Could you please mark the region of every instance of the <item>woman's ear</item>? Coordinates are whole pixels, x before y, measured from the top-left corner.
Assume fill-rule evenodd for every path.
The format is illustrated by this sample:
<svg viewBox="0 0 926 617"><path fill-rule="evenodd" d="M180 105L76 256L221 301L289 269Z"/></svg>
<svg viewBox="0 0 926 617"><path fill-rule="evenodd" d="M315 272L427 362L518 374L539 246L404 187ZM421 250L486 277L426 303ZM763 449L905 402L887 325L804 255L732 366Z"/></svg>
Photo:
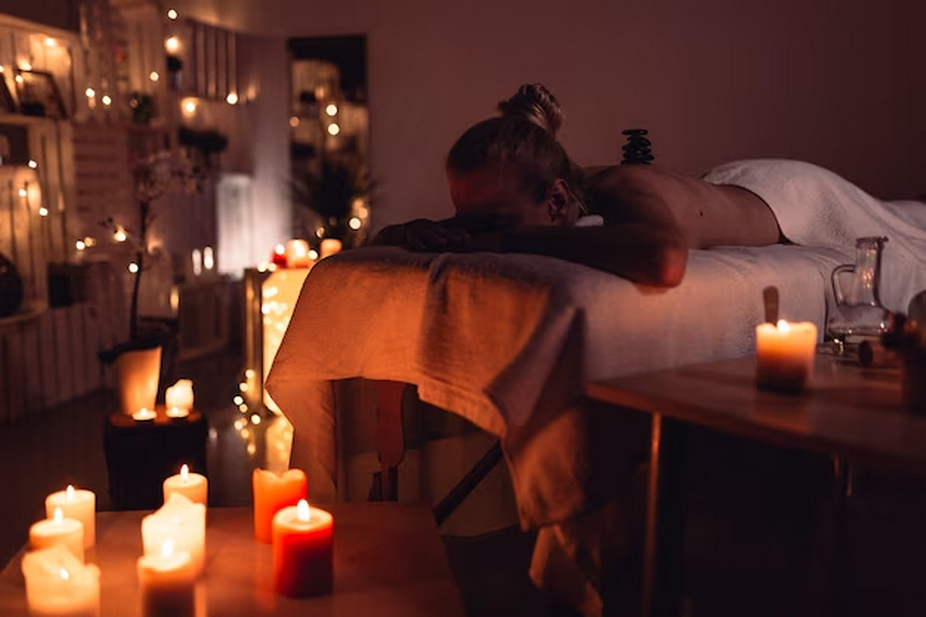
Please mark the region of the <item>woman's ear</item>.
<svg viewBox="0 0 926 617"><path fill-rule="evenodd" d="M572 205L574 199L567 183L564 179L556 179L547 194L546 202L550 217L552 223L556 225L572 225L578 217L578 209Z"/></svg>

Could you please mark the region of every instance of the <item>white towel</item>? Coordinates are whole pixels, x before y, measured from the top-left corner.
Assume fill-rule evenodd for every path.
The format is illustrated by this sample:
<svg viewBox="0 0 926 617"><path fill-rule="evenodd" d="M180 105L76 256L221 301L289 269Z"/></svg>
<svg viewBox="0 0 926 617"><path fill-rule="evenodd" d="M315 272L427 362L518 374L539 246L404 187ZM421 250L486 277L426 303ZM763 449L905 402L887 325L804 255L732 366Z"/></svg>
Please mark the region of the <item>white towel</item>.
<svg viewBox="0 0 926 617"><path fill-rule="evenodd" d="M730 163L711 170L703 178L706 182L739 186L753 192L765 201L774 213L783 234L791 241L804 246L832 248L845 252L847 264L854 262L853 251L857 237L885 236L889 239L884 251L882 265L881 300L889 309L906 311L911 298L926 286L926 204L915 202L888 202L876 199L845 179L830 171L808 163L785 160L748 160Z"/></svg>

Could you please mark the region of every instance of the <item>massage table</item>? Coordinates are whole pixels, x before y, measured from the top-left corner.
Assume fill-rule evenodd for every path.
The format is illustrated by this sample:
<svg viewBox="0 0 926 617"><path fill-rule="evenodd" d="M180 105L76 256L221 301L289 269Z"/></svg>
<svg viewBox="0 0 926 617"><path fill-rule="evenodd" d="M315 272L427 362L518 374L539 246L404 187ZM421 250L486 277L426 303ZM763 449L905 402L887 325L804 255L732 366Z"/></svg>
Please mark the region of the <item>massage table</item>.
<svg viewBox="0 0 926 617"><path fill-rule="evenodd" d="M310 492L322 500L343 497L342 391L340 385L355 378L414 385L420 400L462 417L499 440L514 493L521 528L539 531L531 574L536 583L565 599L587 616L602 613L599 544L609 523L594 518L621 490L614 478L616 466L626 464L618 449L602 445L602 432L621 430L598 411L591 413L582 393L586 382L651 370L743 356L754 353L755 326L763 320L763 290L772 285L779 290L781 318L815 323L823 334L831 294L830 274L837 265L854 262L854 238L869 235L888 235L881 300L890 308L903 311L917 290L926 289L926 205L880 202L832 173L810 165L788 161L750 161L715 169L706 179L751 189L772 206L784 234L796 244L691 250L683 283L671 289L648 288L588 267L542 256L507 254L425 254L389 247L363 248L319 261L308 277L268 379L267 389L296 430L292 462L310 475ZM399 390L385 391L394 409Z"/></svg>

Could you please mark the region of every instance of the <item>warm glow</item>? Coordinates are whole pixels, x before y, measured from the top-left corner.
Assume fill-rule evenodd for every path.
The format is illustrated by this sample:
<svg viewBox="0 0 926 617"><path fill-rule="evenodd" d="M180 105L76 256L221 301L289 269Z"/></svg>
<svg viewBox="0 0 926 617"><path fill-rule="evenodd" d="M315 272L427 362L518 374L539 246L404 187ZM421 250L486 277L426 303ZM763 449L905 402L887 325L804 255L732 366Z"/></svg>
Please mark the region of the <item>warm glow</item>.
<svg viewBox="0 0 926 617"><path fill-rule="evenodd" d="M175 285L171 289L169 301L171 310L175 312L179 309L180 299L179 289Z"/></svg>
<svg viewBox="0 0 926 617"><path fill-rule="evenodd" d="M226 98L226 102L230 105L235 105L239 102L239 98L237 94L238 93L232 92L228 94Z"/></svg>
<svg viewBox="0 0 926 617"><path fill-rule="evenodd" d="M214 259L214 252L212 248L208 246L203 249L202 259L204 269L208 270L212 270L215 264Z"/></svg>
<svg viewBox="0 0 926 617"><path fill-rule="evenodd" d="M297 126L301 123L298 117L294 116L292 117L291 117L289 122L291 127L294 128L299 127Z"/></svg>
<svg viewBox="0 0 926 617"><path fill-rule="evenodd" d="M34 160L29 160L28 163L28 167L32 169L36 169L37 167L38 166L36 161Z"/></svg>
<svg viewBox="0 0 926 617"><path fill-rule="evenodd" d="M183 101L182 105L182 109L185 115L189 117L195 114L197 109L197 104L195 99L188 98Z"/></svg>
<svg viewBox="0 0 926 617"><path fill-rule="evenodd" d="M119 228L114 234L114 238L116 242L125 242L127 239L127 235L123 229Z"/></svg>
<svg viewBox="0 0 926 617"><path fill-rule="evenodd" d="M256 425L260 424L262 419L261 418L258 414L253 414L250 419L252 424Z"/></svg>
<svg viewBox="0 0 926 617"><path fill-rule="evenodd" d="M187 482L188 480L189 472L189 468L187 464L183 464L180 470L180 474L182 482Z"/></svg>
<svg viewBox="0 0 926 617"><path fill-rule="evenodd" d="M16 75L15 77L15 81L20 84L21 84L24 82L24 78L20 75Z"/></svg>
<svg viewBox="0 0 926 617"><path fill-rule="evenodd" d="M112 102L112 98L108 95L103 95L101 98L101 102L102 102L104 106L110 106Z"/></svg>
<svg viewBox="0 0 926 617"><path fill-rule="evenodd" d="M318 252L314 249L310 249L308 253L309 260L313 260L313 261L318 259Z"/></svg>
<svg viewBox="0 0 926 617"><path fill-rule="evenodd" d="M248 407L245 403L241 403L239 404L238 405L239 410L242 414L247 412L249 408Z"/></svg>
<svg viewBox="0 0 926 617"><path fill-rule="evenodd" d="M332 103L332 104L327 105L325 111L327 115L332 117L338 114L338 109L337 105Z"/></svg>
<svg viewBox="0 0 926 617"><path fill-rule="evenodd" d="M174 552L174 542L172 539L168 539L161 545L161 557L168 558L172 556Z"/></svg>
<svg viewBox="0 0 926 617"><path fill-rule="evenodd" d="M362 225L362 221L357 217L351 217L348 223L350 228L354 230L359 230Z"/></svg>
<svg viewBox="0 0 926 617"><path fill-rule="evenodd" d="M62 580L68 580L70 577L69 571L64 568L60 568L59 571L59 575Z"/></svg>
<svg viewBox="0 0 926 617"><path fill-rule="evenodd" d="M167 38L165 42L165 47L168 52L172 54L177 52L179 49L179 41L176 36L172 36Z"/></svg>
<svg viewBox="0 0 926 617"><path fill-rule="evenodd" d="M233 398L233 402L236 406L244 403L244 399L239 395L237 395Z"/></svg>
<svg viewBox="0 0 926 617"><path fill-rule="evenodd" d="M252 369L248 369L245 371L245 375L247 379L252 379L256 376L256 372Z"/></svg>
<svg viewBox="0 0 926 617"><path fill-rule="evenodd" d="M149 79L153 82L157 82L159 79L159 73L155 71L152 71L149 75Z"/></svg>
<svg viewBox="0 0 926 617"><path fill-rule="evenodd" d="M311 513L309 505L307 500L303 499L298 502L297 507L297 516L300 521L304 522L308 522L311 517Z"/></svg>
<svg viewBox="0 0 926 617"><path fill-rule="evenodd" d="M3 73L5 69L4 69L3 65L0 65L0 73Z"/></svg>
<svg viewBox="0 0 926 617"><path fill-rule="evenodd" d="M73 486L74 485L68 485L66 488L66 501L69 502L73 502L75 494L75 490Z"/></svg>
<svg viewBox="0 0 926 617"><path fill-rule="evenodd" d="M77 240L75 244L75 246L78 251L83 251L86 247L86 243L82 240Z"/></svg>
<svg viewBox="0 0 926 617"><path fill-rule="evenodd" d="M128 266L128 270L130 273L135 274L139 271L139 267L137 263L133 262L130 262Z"/></svg>
<svg viewBox="0 0 926 617"><path fill-rule="evenodd" d="M47 217L49 213L48 209L43 206L39 208L38 212L41 217Z"/></svg>
<svg viewBox="0 0 926 617"><path fill-rule="evenodd" d="M239 390L242 392L247 392L249 388L248 384L246 382L243 382L239 383Z"/></svg>
<svg viewBox="0 0 926 617"><path fill-rule="evenodd" d="M46 37L45 41L44 42L47 47L55 47L57 44L57 40L51 37Z"/></svg>
<svg viewBox="0 0 926 617"><path fill-rule="evenodd" d="M167 17L171 20L176 20L179 16L178 12L174 9L169 9L167 12Z"/></svg>
<svg viewBox="0 0 926 617"><path fill-rule="evenodd" d="M786 320L779 320L777 323L777 329L782 332L787 332L790 330L790 326Z"/></svg>
<svg viewBox="0 0 926 617"><path fill-rule="evenodd" d="M31 63L23 61L19 63L19 68L24 71L31 71L33 68L31 64Z"/></svg>
<svg viewBox="0 0 926 617"><path fill-rule="evenodd" d="M53 514L53 521L56 523L60 523L64 520L63 512L60 507L56 507Z"/></svg>
<svg viewBox="0 0 926 617"><path fill-rule="evenodd" d="M324 227L320 227L316 229L316 236L320 238L324 237L325 231Z"/></svg>
<svg viewBox="0 0 926 617"><path fill-rule="evenodd" d="M198 249L193 249L191 253L192 269L194 276L200 276L202 272L202 266L203 264L201 251Z"/></svg>
<svg viewBox="0 0 926 617"><path fill-rule="evenodd" d="M335 136L339 134L340 132L340 128L338 124L336 123L331 123L328 127L327 131L331 136Z"/></svg>
<svg viewBox="0 0 926 617"><path fill-rule="evenodd" d="M20 197L26 197L27 195L28 194L26 189L20 189L18 193Z"/></svg>
<svg viewBox="0 0 926 617"><path fill-rule="evenodd" d="M85 94L87 98L94 98L96 93L94 89L89 87L85 90Z"/></svg>

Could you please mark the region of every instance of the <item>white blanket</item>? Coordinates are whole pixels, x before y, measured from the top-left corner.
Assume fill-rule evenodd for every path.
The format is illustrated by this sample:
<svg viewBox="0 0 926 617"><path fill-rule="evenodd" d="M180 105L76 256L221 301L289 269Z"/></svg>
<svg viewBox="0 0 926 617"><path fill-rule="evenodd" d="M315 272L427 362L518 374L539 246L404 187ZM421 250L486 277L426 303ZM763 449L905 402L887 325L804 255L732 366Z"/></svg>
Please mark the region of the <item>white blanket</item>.
<svg viewBox="0 0 926 617"><path fill-rule="evenodd" d="M906 311L912 296L926 286L926 204L912 201L885 202L877 199L830 171L808 163L785 160L754 160L730 163L711 170L703 179L714 184L730 184L746 188L761 197L774 212L783 234L791 241L804 246L828 247L843 251L854 248L856 238L874 236L888 236L883 256L881 300L891 310ZM847 253L847 262L852 263L855 257Z"/></svg>

